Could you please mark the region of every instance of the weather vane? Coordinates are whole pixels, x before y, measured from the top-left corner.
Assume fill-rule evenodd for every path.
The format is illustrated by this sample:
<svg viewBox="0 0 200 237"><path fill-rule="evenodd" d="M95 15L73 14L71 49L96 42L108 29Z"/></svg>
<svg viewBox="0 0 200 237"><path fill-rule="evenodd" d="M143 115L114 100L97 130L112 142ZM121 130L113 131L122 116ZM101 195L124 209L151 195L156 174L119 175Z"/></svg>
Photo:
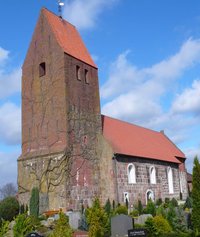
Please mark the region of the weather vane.
<svg viewBox="0 0 200 237"><path fill-rule="evenodd" d="M62 17L62 7L64 6L64 2L63 4L62 0L57 0L58 4L58 11L59 17L63 18Z"/></svg>

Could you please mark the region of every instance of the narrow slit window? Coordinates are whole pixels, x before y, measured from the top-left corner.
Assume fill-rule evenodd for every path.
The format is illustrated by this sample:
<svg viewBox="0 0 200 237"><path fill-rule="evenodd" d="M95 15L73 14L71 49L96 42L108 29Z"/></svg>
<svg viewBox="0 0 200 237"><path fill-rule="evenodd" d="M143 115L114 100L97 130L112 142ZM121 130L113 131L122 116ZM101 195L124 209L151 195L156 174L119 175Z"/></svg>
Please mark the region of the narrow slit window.
<svg viewBox="0 0 200 237"><path fill-rule="evenodd" d="M81 80L81 75L80 68L77 64L76 69L76 76L77 80Z"/></svg>
<svg viewBox="0 0 200 237"><path fill-rule="evenodd" d="M89 73L87 69L85 69L85 81L88 85L89 83Z"/></svg>
<svg viewBox="0 0 200 237"><path fill-rule="evenodd" d="M41 77L45 75L46 73L46 66L45 62L43 62L39 64L39 76Z"/></svg>

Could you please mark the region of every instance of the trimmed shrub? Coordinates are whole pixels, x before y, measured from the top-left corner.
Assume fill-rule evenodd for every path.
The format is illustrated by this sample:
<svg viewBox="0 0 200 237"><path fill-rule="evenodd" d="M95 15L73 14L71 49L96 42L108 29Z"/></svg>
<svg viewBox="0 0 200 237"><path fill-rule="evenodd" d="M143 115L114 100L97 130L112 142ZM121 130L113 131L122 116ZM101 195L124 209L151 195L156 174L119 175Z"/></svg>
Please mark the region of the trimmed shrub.
<svg viewBox="0 0 200 237"><path fill-rule="evenodd" d="M129 215L133 218L134 218L139 216L139 212L136 208L135 210L131 211Z"/></svg>
<svg viewBox="0 0 200 237"><path fill-rule="evenodd" d="M187 197L186 201L185 202L183 207L184 209L189 208L189 209L192 208L192 198L191 197Z"/></svg>
<svg viewBox="0 0 200 237"><path fill-rule="evenodd" d="M128 215L128 211L127 207L123 205L119 205L115 210L115 215L116 215L119 214L117 215L121 214Z"/></svg>
<svg viewBox="0 0 200 237"><path fill-rule="evenodd" d="M160 216L156 216L152 218L148 218L146 222L145 223L145 227L147 228L149 235L147 236L160 236L166 234L173 231L172 230L172 229L170 225L166 219L164 217Z"/></svg>
<svg viewBox="0 0 200 237"><path fill-rule="evenodd" d="M138 200L138 205L137 208L140 216L143 212L143 206L141 200Z"/></svg>
<svg viewBox="0 0 200 237"><path fill-rule="evenodd" d="M54 231L50 234L50 237L71 237L73 232L72 231L72 230L69 224L69 220L67 216L63 213L61 213L63 212L59 213L59 218L56 222Z"/></svg>
<svg viewBox="0 0 200 237"><path fill-rule="evenodd" d="M200 201L200 165L199 161L197 157L195 157L194 162L193 172L192 185L192 198L193 202L192 215L192 222L195 233L197 235L199 234L200 236Z"/></svg>
<svg viewBox="0 0 200 237"><path fill-rule="evenodd" d="M19 211L19 204L16 198L14 197L8 197L4 199L0 202L0 218L1 218L5 220L12 221L14 217L16 217L18 215Z"/></svg>
<svg viewBox="0 0 200 237"><path fill-rule="evenodd" d="M39 213L39 189L36 187L35 186L32 190L31 194L30 203L30 215L34 215L32 216L38 217Z"/></svg>
<svg viewBox="0 0 200 237"><path fill-rule="evenodd" d="M144 211L146 214L151 214L153 216L157 215L156 214L156 208L155 203L151 200L149 200L146 207Z"/></svg>
<svg viewBox="0 0 200 237"><path fill-rule="evenodd" d="M163 201L162 203L162 198L160 198L156 200L156 205L158 206L162 205Z"/></svg>
<svg viewBox="0 0 200 237"><path fill-rule="evenodd" d="M106 202L105 207L104 205L104 209L108 216L110 215L111 211L111 204L109 198Z"/></svg>
<svg viewBox="0 0 200 237"><path fill-rule="evenodd" d="M178 203L176 199L174 198L172 198L170 202L171 203L173 207L178 207Z"/></svg>

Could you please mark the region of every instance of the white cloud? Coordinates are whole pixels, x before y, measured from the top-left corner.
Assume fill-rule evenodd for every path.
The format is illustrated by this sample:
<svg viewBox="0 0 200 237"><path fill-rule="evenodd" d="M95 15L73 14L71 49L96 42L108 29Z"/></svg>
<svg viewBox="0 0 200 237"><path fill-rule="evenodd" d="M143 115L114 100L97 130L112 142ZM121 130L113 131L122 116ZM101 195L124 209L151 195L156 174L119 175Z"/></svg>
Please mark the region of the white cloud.
<svg viewBox="0 0 200 237"><path fill-rule="evenodd" d="M111 64L109 79L101 88L101 97L107 101L102 108L102 112L105 114L133 122L139 122L144 124L146 119L146 124L153 124L159 117L163 117L163 111L161 103L162 96L167 94L173 86L174 84L186 70L190 68L194 65L200 63L200 40L189 39L184 43L176 54L148 68L139 69L128 60L128 51L125 52L118 56L116 60ZM198 94L196 98L199 98L198 83L194 83L192 92ZM200 104L198 99L195 105ZM169 118L168 114L164 115ZM169 114L169 111L165 112Z"/></svg>
<svg viewBox="0 0 200 237"><path fill-rule="evenodd" d="M10 145L12 145L19 144L21 139L21 109L14 104L12 103L4 103L0 108L0 125L1 123L0 130L0 142Z"/></svg>
<svg viewBox="0 0 200 237"><path fill-rule="evenodd" d="M182 94L177 95L175 100L172 106L172 111L176 113L189 112L200 114L200 80L195 80L193 83L191 88L186 88L182 93Z"/></svg>
<svg viewBox="0 0 200 237"><path fill-rule="evenodd" d="M0 182L1 187L7 183L12 183L17 184L17 159L20 153L19 151L17 152L10 153L6 152L0 152L0 178L1 184Z"/></svg>
<svg viewBox="0 0 200 237"><path fill-rule="evenodd" d="M9 51L6 50L0 47L0 99L7 97L17 92L20 92L21 88L21 69L19 68L13 69L10 71L7 70L7 61L9 58Z"/></svg>
<svg viewBox="0 0 200 237"><path fill-rule="evenodd" d="M9 51L6 50L1 47L0 48L0 63L1 63L7 59L9 54Z"/></svg>
<svg viewBox="0 0 200 237"><path fill-rule="evenodd" d="M9 73L4 72L0 72L0 99L3 98L7 97L17 92L20 92L21 88L21 69L16 69Z"/></svg>
<svg viewBox="0 0 200 237"><path fill-rule="evenodd" d="M188 171L189 172L191 173L193 168L193 164L194 158L196 155L200 160L200 146L196 147L189 147L185 149L183 149L183 151L185 154L187 158L186 163L186 164Z"/></svg>
<svg viewBox="0 0 200 237"><path fill-rule="evenodd" d="M70 0L65 0L65 5L63 11L63 17L80 29L86 29L94 27L96 23L97 19L101 12L105 11L105 9L111 6L119 0Z"/></svg>

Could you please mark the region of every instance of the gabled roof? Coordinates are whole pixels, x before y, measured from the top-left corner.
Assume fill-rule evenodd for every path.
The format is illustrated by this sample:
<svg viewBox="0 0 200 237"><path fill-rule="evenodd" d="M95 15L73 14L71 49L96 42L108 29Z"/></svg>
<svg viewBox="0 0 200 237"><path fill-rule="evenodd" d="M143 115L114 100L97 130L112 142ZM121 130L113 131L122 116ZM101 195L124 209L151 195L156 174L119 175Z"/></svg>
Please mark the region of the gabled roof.
<svg viewBox="0 0 200 237"><path fill-rule="evenodd" d="M114 153L137 157L141 157L151 159L176 163L182 163L177 159L178 157L186 159L184 153L180 151L174 143L162 132L158 132L148 129L132 124L115 119L102 115L102 122L103 134L107 141L109 142L113 149Z"/></svg>
<svg viewBox="0 0 200 237"><path fill-rule="evenodd" d="M71 24L63 19L54 14L45 8L42 9L42 14L44 14L48 21L56 38L58 43L65 53L66 53L90 65L96 68L98 68L97 67L91 57L80 36L80 35L76 29L76 27Z"/></svg>

